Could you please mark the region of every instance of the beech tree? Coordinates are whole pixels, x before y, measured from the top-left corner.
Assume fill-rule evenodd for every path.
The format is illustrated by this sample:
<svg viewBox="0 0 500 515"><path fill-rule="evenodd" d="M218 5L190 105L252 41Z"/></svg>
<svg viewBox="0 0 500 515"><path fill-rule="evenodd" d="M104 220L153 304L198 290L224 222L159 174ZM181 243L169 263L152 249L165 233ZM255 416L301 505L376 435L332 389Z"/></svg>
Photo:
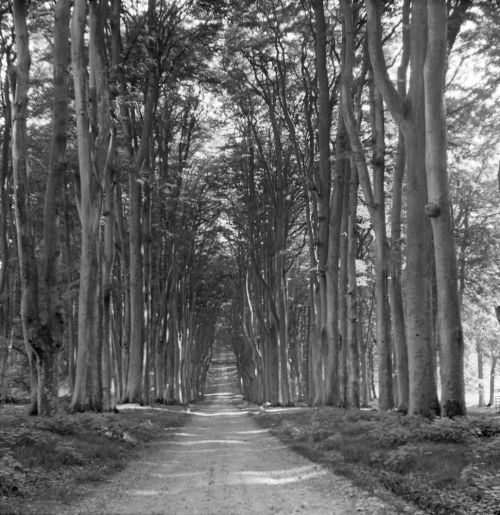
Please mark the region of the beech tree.
<svg viewBox="0 0 500 515"><path fill-rule="evenodd" d="M444 414L451 417L465 414L465 403L463 377L463 357L464 347L458 291L458 282L455 243L451 218L447 166L447 132L445 106L446 63L448 46L447 19L447 6L444 0L429 0L428 13L429 39L424 70L426 137L426 166L429 202L426 206L426 214L430 217L433 231L438 299L438 321L440 349L441 401Z"/></svg>
<svg viewBox="0 0 500 515"><path fill-rule="evenodd" d="M81 0L74 3L71 27L71 53L75 95L80 185L79 209L82 228L82 239L80 269L80 281L78 315L78 344L75 383L70 409L77 411L89 409L101 410L102 406L100 372L98 367L99 341L98 331L99 281L99 227L101 203L102 198L99 187L100 175L94 168L96 164L92 159L95 142L90 140L93 119L91 114L96 113L97 91L97 80L102 81L103 64L98 62L98 51L96 47L99 41L97 13L95 11L98 6L93 3L91 10L92 24L89 53L93 67L92 74L89 78L84 39L87 16L87 1ZM89 105L88 99L95 104ZM101 132L100 137L107 137Z"/></svg>
<svg viewBox="0 0 500 515"><path fill-rule="evenodd" d="M353 28L355 23L352 2L343 1L342 5L344 17L345 33L345 44L343 68L342 93L342 102L343 114L353 154L353 160L359 174L365 200L370 213L375 234L376 256L375 260L376 272L375 288L376 292L377 328L377 345L379 364L379 409L387 410L393 407L391 342L387 282L388 248L386 234L384 180L384 164L385 142L382 98L377 88L372 85L370 93L371 107L371 122L374 145L372 161L374 165L373 176L373 186L370 178L367 164L358 129L358 124L354 115L352 74L354 57L354 41Z"/></svg>

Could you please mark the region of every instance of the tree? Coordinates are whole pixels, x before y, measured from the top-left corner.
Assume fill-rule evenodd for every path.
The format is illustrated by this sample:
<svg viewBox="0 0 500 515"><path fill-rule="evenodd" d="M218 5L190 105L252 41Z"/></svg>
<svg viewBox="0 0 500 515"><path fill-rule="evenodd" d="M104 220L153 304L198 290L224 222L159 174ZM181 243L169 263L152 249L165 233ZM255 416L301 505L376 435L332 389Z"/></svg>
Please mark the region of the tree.
<svg viewBox="0 0 500 515"><path fill-rule="evenodd" d="M55 400L50 397L51 387L45 381L44 367L46 347L51 347L50 334L41 324L38 301L38 277L35 254L35 247L30 220L29 196L27 166L27 114L30 62L29 39L27 23L28 1L18 0L13 3L13 16L16 41L16 61L14 101L12 108L12 166L13 170L16 230L21 281L21 316L24 339L30 362L32 401L30 412L34 414L54 411L50 406ZM48 400L49 406L44 405Z"/></svg>
<svg viewBox="0 0 500 515"><path fill-rule="evenodd" d="M99 299L99 262L99 227L101 208L100 177L94 167L96 163L92 159L94 142L90 140L92 124L92 108L96 108L97 95L102 94L102 82L98 86L96 81L102 81L103 64L98 61L98 50L96 46L99 40L97 15L96 10L97 6L93 3L91 7L92 22L89 55L94 67L90 85L87 75L87 67L85 45L85 29L87 17L87 1L77 0L74 5L71 27L71 51L75 96L80 185L80 197L79 208L82 231L82 237L80 267L80 282L78 312L78 345L75 384L70 409L75 412L89 409L102 410L101 374L99 367L98 315ZM95 104L88 105L89 96ZM91 86L94 96L90 97ZM100 138L108 136L101 133Z"/></svg>
<svg viewBox="0 0 500 515"><path fill-rule="evenodd" d="M63 346L63 322L64 318L62 297L61 278L56 269L61 262L60 223L63 213L62 199L63 195L64 176L67 168L66 149L69 115L69 61L70 57L69 38L70 4L69 0L59 0L56 4L54 14L54 40L53 59L54 65L52 123L52 135L48 175L44 203L44 215L43 232L44 240L43 273L44 307L47 327L52 339L52 345L46 349L46 360L47 364L45 374L51 397L49 409L53 411L57 403L58 390L57 371L57 354Z"/></svg>
<svg viewBox="0 0 500 515"><path fill-rule="evenodd" d="M429 202L426 206L426 214L430 217L433 231L437 289L439 340L440 346L441 398L442 408L446 416L452 417L466 414L463 378L463 334L461 324L456 256L449 196L447 165L447 131L445 109L445 95L446 65L448 44L447 33L447 9L445 0L428 0L428 45L424 69L426 140L426 166Z"/></svg>
<svg viewBox="0 0 500 515"><path fill-rule="evenodd" d="M353 157L360 179L366 204L369 210L375 234L376 256L375 260L376 272L375 290L376 294L377 328L377 345L379 365L379 409L386 410L393 408L392 375L392 365L389 310L387 287L387 274L388 252L385 217L384 172L384 161L385 145L383 109L382 99L378 90L372 84L371 97L371 120L374 148L372 161L374 165L373 178L373 187L370 179L364 151L358 129L358 124L354 116L353 87L354 43L353 29L354 25L353 7L351 2L344 0L342 4L345 27L345 55L343 65L342 94L342 111L353 153Z"/></svg>
<svg viewBox="0 0 500 515"><path fill-rule="evenodd" d="M380 18L382 3L374 0L368 0L367 7L368 39L369 51L376 84L394 118L404 134L407 181L407 231L406 318L409 367L409 413L430 416L439 412L439 407L437 399L431 328L432 324L431 312L429 307L430 295L430 286L429 281L431 270L429 255L431 240L429 222L424 211L427 200L427 188L425 170L425 130L423 69L425 60L427 44L427 7L425 2L412 3L410 31L410 81L408 94L405 100L400 96L389 77L382 47L381 23Z"/></svg>

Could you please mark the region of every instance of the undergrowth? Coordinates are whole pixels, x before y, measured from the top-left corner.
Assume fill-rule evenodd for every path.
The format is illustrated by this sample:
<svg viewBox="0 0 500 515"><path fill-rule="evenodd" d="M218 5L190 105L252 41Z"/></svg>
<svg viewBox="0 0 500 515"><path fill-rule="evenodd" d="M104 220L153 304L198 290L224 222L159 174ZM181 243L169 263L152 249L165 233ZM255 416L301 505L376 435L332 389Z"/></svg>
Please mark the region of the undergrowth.
<svg viewBox="0 0 500 515"><path fill-rule="evenodd" d="M419 417L404 416L394 413L379 413L372 411L344 410L333 408L321 408L298 412L264 413L256 419L311 459L325 463L338 473L344 474L366 487L376 488L381 486L408 501L412 502L426 512L438 515L464 514L500 515L500 418L490 416L475 416L452 419L439 418L432 421Z"/></svg>
<svg viewBox="0 0 500 515"><path fill-rule="evenodd" d="M97 482L122 469L127 462L137 456L139 452L148 442L166 437L165 429L183 426L185 416L182 412L174 413L163 410L125 410L119 413L83 413L71 415L62 413L50 418L28 416L22 408L4 405L0 410L0 513L26 513L30 498L41 500L55 498L69 502L75 495L75 489L71 486L85 482Z"/></svg>

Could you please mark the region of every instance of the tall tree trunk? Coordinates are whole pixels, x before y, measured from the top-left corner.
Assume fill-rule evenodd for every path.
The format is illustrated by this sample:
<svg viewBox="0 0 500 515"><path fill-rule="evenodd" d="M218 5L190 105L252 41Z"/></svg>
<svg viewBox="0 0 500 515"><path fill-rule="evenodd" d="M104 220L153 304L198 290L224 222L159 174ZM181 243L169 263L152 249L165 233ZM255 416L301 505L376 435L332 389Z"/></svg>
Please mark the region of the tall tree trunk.
<svg viewBox="0 0 500 515"><path fill-rule="evenodd" d="M426 206L426 214L430 217L434 239L434 251L436 271L439 337L440 344L441 402L444 415L451 417L464 415L466 411L464 391L464 347L457 282L458 278L455 245L451 215L447 167L447 132L445 108L445 95L447 48L447 4L445 0L428 0L428 45L424 69L425 95L426 153L426 166L429 202Z"/></svg>
<svg viewBox="0 0 500 515"><path fill-rule="evenodd" d="M356 253L358 240L357 235L357 228L358 176L356 168L352 165L349 189L349 206L347 234L348 241L347 256L347 277L348 281L347 296L347 310L348 318L347 322L348 358L348 403L349 407L356 408L360 408L360 377L359 354L357 325L358 311L356 270Z"/></svg>
<svg viewBox="0 0 500 515"><path fill-rule="evenodd" d="M373 154L373 189L370 179L364 151L354 113L353 96L352 92L354 57L354 29L353 8L350 0L343 0L342 5L344 16L345 49L343 53L343 70L341 86L342 110L353 154L353 162L356 166L362 188L364 198L369 211L375 234L376 259L375 257L376 277L375 285L377 321L376 325L379 380L379 409L384 410L392 409L394 404L392 382L392 357L390 333L390 320L387 293L387 273L388 251L385 220L384 163L385 143L383 109L382 99L377 89L372 86L371 97L371 104L372 128L374 145Z"/></svg>
<svg viewBox="0 0 500 515"><path fill-rule="evenodd" d="M480 343L476 347L477 356L478 372L478 407L484 407L484 376L483 357L483 353Z"/></svg>
<svg viewBox="0 0 500 515"><path fill-rule="evenodd" d="M13 4L13 16L16 44L15 92L12 112L13 118L12 143L12 163L14 182L14 196L17 239L21 286L21 317L24 339L31 366L35 365L38 378L38 384L32 378L32 403L29 410L32 414L56 411L55 400L52 396L52 388L47 389L41 365L45 356L46 349L51 347L50 335L46 327L42 327L38 308L38 276L36 264L34 241L30 224L29 194L27 168L27 114L29 79L30 63L29 38L26 18L29 3L24 0L15 0ZM35 390L37 397L33 396Z"/></svg>
<svg viewBox="0 0 500 515"><path fill-rule="evenodd" d="M98 350L97 333L98 335L99 275L95 273L99 265L99 248L100 196L99 187L91 158L90 123L88 102L89 92L84 38L87 15L87 0L75 0L71 28L72 47L71 52L74 83L80 182L80 214L82 229L82 235L80 269L80 282L78 320L78 343L75 386L70 407L70 411L101 410L101 393L99 383L100 370L91 365L97 358Z"/></svg>
<svg viewBox="0 0 500 515"><path fill-rule="evenodd" d="M142 195L137 168L129 177L129 195L130 201L128 222L129 234L130 264L130 306L131 310L130 331L130 358L128 371L127 390L124 402L143 402L142 380L144 341L144 310L143 287L141 212Z"/></svg>
<svg viewBox="0 0 500 515"><path fill-rule="evenodd" d="M44 300L46 316L46 324L53 339L53 345L47 352L41 364L47 383L47 389L51 391L52 398L56 401L58 386L55 365L57 354L63 343L63 316L62 295L60 284L61 279L57 272L61 262L60 219L63 213L64 175L67 165L65 157L69 114L69 69L70 51L69 42L70 0L58 0L55 7L54 46L54 91L52 115L52 135L49 168L44 203L44 222L43 226L44 244L43 267L44 291ZM48 406L54 408L56 404L53 400Z"/></svg>
<svg viewBox="0 0 500 515"><path fill-rule="evenodd" d="M339 321L339 269L341 230L343 203L345 193L344 176L348 166L348 139L342 114L339 112L337 121L335 173L333 184L333 191L330 201L328 249L326 296L327 308L327 340L331 348L327 358L332 361L333 365L331 370L327 367L331 375L327 401L334 405L339 405L339 350L340 344Z"/></svg>
<svg viewBox="0 0 500 515"><path fill-rule="evenodd" d="M348 232L349 196L350 191L349 186L352 172L349 158L345 160L344 181L344 191L341 224L341 235L339 247L339 283L337 295L338 295L339 313L339 360L338 364L339 386L339 407L346 407L348 400L348 370L347 366L348 354L348 307L347 303L348 281Z"/></svg>
<svg viewBox="0 0 500 515"><path fill-rule="evenodd" d="M9 160L12 124L12 108L10 98L10 84L9 75L7 72L3 86L3 117L4 123L2 139L1 159L0 166L0 261L2 265L0 269L0 315L2 315L5 308L4 304L7 300L5 294L8 276L9 251L8 236L7 230L8 226L8 215L10 207L8 192L8 187L10 171ZM0 324L5 324L5 317L1 316L3 320Z"/></svg>
<svg viewBox="0 0 500 515"><path fill-rule="evenodd" d="M363 333L363 326L364 312L363 303L360 303L360 306L358 310L358 336L360 360L360 380L361 382L360 405L363 409L369 406L369 396L368 373L367 365L368 355L368 348L367 341Z"/></svg>
<svg viewBox="0 0 500 515"><path fill-rule="evenodd" d="M315 346L321 348L323 379L324 383L316 396L315 403L328 404L332 403L334 392L333 384L335 380L333 339L326 337L330 334L327 330L327 270L329 227L330 177L330 106L326 51L326 27L323 0L313 0L312 4L315 15L316 43L315 48L318 92L318 136L319 158L319 170L316 176L315 187L318 208L317 275L318 284L317 305L317 330Z"/></svg>
<svg viewBox="0 0 500 515"><path fill-rule="evenodd" d="M157 91L158 87L155 66L151 63L145 90L145 103L143 123L140 142L129 177L129 195L130 199L129 218L130 279L130 356L127 381L127 390L123 401L143 403L144 324L143 268L142 257L141 216L142 195L140 177L144 167L147 162L157 100ZM151 31L154 27L155 0L148 0L148 24Z"/></svg>
<svg viewBox="0 0 500 515"><path fill-rule="evenodd" d="M68 377L70 395L72 395L74 390L75 372L75 357L76 353L75 328L75 303L74 299L70 299L65 305L65 310L64 317L66 330L67 348ZM64 189L63 202L64 230L63 261L66 271L66 280L67 284L71 284L71 270L70 263L72 258L71 253L71 234L70 219L68 205L68 189L66 184Z"/></svg>
<svg viewBox="0 0 500 515"><path fill-rule="evenodd" d="M11 210L10 205L9 191L10 175L10 150L12 123L12 111L10 97L10 86L9 73L6 73L1 93L1 97L3 101L3 115L4 125L3 129L0 168L0 283L0 338L4 337L4 342L6 342L10 331L11 322L11 304L9 282L9 275L13 269L10 263L10 253L8 237L8 218ZM0 396L5 394L3 379L0 385ZM8 352L5 353L5 367L8 363ZM6 352L9 346L2 344Z"/></svg>
<svg viewBox="0 0 500 515"><path fill-rule="evenodd" d="M392 409L394 405L393 392L392 365L391 324L388 297L388 270L389 256L386 231L384 179L385 171L385 127L382 96L371 80L372 131L374 143L372 160L373 164L373 199L376 207L373 213L375 237L375 272L376 320L379 368L379 400L381 409Z"/></svg>
<svg viewBox="0 0 500 515"><path fill-rule="evenodd" d="M375 0L367 0L367 19L369 51L376 84L392 114L402 131L405 139L407 182L407 250L406 313L409 368L409 413L430 416L440 412L433 369L432 319L429 307L430 269L429 256L432 241L429 223L424 211L427 200L427 184L425 170L425 126L423 70L427 48L427 10L425 2L412 2L410 33L410 84L407 99L401 97L389 78L383 52L380 13L383 4Z"/></svg>
<svg viewBox="0 0 500 515"><path fill-rule="evenodd" d="M408 354L402 284L402 245L401 228L402 222L403 188L405 169L405 144L403 132L399 128L398 133L397 152L395 160L392 186L391 223L390 241L391 241L389 268L389 295L395 359L395 366L397 386L397 408L400 413L408 413L409 395L409 383ZM406 78L410 55L410 18L411 0L404 0L402 16L402 52L400 64L397 71L397 91L401 98L406 98Z"/></svg>

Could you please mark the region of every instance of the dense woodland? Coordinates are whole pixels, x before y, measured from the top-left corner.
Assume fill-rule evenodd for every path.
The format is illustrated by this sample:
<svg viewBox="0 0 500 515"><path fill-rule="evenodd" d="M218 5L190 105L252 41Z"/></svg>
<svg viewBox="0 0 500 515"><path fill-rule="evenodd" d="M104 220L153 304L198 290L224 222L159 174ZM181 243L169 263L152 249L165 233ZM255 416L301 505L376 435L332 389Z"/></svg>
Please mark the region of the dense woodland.
<svg viewBox="0 0 500 515"><path fill-rule="evenodd" d="M369 406L427 416L466 414L466 391L474 404L494 403L495 368L500 357L500 285L499 132L500 8L496 2L475 0L301 0L212 1L192 0L64 0L36 2L10 0L0 7L0 176L0 384L3 403L29 392L31 413L51 416L58 410L58 392L70 393L69 411L113 410L117 403L187 403L202 397L214 340L229 342L235 350L243 393L251 401L276 405L312 404L359 408Z"/></svg>

